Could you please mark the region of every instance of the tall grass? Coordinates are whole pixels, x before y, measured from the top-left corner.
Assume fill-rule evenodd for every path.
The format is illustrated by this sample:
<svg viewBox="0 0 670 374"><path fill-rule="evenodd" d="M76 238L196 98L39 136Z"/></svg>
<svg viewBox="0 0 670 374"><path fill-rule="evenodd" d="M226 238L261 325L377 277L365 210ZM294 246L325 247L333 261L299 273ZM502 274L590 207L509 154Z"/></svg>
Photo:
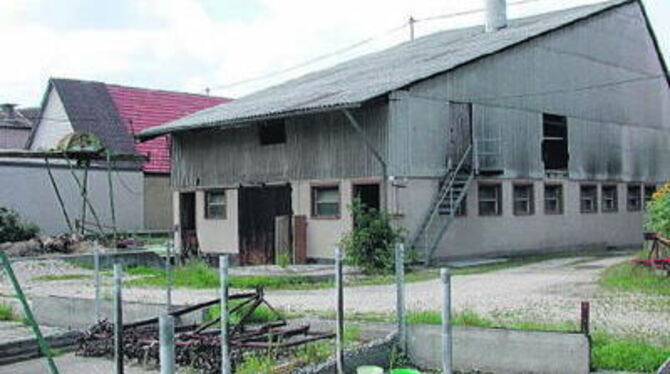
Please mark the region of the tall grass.
<svg viewBox="0 0 670 374"><path fill-rule="evenodd" d="M613 370L637 372L655 372L670 356L670 346L662 347L652 345L645 342L634 339L628 339L616 338L607 334L599 333L593 334L592 357L592 365L599 370Z"/></svg>

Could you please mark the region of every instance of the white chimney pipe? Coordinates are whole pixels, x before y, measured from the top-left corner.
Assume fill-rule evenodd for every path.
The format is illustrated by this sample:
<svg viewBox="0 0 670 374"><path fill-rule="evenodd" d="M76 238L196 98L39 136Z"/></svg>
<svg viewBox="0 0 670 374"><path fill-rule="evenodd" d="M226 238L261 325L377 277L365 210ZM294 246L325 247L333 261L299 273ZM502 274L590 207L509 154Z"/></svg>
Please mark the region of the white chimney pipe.
<svg viewBox="0 0 670 374"><path fill-rule="evenodd" d="M501 29L506 27L507 25L506 4L506 0L486 0L486 19L485 28L486 32L494 32Z"/></svg>

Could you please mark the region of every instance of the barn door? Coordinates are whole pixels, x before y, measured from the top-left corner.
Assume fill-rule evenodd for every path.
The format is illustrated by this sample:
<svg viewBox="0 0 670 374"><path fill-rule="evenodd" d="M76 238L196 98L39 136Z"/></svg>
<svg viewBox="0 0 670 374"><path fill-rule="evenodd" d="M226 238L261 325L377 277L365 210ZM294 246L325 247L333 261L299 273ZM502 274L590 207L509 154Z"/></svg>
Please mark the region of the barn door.
<svg viewBox="0 0 670 374"><path fill-rule="evenodd" d="M447 165L451 164L454 168L463 157L468 147L472 144L471 109L471 104L465 103L461 103L449 102L449 116L447 136ZM466 160L466 166L470 167L470 160Z"/></svg>
<svg viewBox="0 0 670 374"><path fill-rule="evenodd" d="M291 188L289 184L280 186L248 187L240 187L239 192L239 243L240 247L239 260L242 265L250 265L271 264L275 262L275 225L276 217L291 215Z"/></svg>

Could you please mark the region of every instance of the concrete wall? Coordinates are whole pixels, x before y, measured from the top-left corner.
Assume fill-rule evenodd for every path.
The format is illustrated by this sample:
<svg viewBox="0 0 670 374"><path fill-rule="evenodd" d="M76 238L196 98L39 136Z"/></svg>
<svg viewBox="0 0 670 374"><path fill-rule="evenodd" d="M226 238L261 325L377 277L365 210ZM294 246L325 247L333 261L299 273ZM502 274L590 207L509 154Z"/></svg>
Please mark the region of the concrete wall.
<svg viewBox="0 0 670 374"><path fill-rule="evenodd" d="M213 219L205 218L205 191L200 190L196 192L196 226L198 239L201 251L207 253L239 253L238 216L238 196L237 189L226 189L226 194L227 210L225 219Z"/></svg>
<svg viewBox="0 0 670 374"><path fill-rule="evenodd" d="M20 162L13 160L0 160L0 206L8 207L17 210L22 217L39 225L42 234L50 235L69 231L46 170L42 161ZM144 193L143 174L138 170L120 170L112 174L116 213L116 219L119 230L132 231L143 229L144 206L143 199ZM89 197L103 225L111 226L111 212L109 202L107 171L100 169L90 169L89 174ZM80 216L82 202L80 191L69 170L62 165L54 165L52 169L71 221ZM86 221L94 222L89 210ZM77 174L81 179L81 171L77 169Z"/></svg>
<svg viewBox="0 0 670 374"><path fill-rule="evenodd" d="M52 86L47 98L46 105L42 114L42 118L39 122L34 124L35 128L35 132L29 148L34 150L43 149L48 149L52 148L65 136L74 131L64 107L57 91Z"/></svg>
<svg viewBox="0 0 670 374"><path fill-rule="evenodd" d="M170 185L170 176L157 174L144 174L144 227L148 230L169 230L172 226L172 193Z"/></svg>
<svg viewBox="0 0 670 374"><path fill-rule="evenodd" d="M557 333L453 326L453 369L463 372L484 372L518 374L534 373L543 374L562 374L566 373L577 374L590 372L590 350L588 338L582 334ZM410 325L408 331L408 353L413 362L420 367L428 369L441 369L441 326L419 325Z"/></svg>
<svg viewBox="0 0 670 374"><path fill-rule="evenodd" d="M30 128L21 128L4 126L0 125L0 149L23 149L26 145L27 140L30 134L31 130Z"/></svg>
<svg viewBox="0 0 670 374"><path fill-rule="evenodd" d="M502 216L478 216L478 182L488 180L480 179L472 183L467 196L467 216L456 218L439 244L435 256L439 258L454 258L478 255L503 255L535 250L578 250L586 248L594 248L639 246L642 241L644 211L630 212L626 208L627 183L618 183L618 212L602 212L602 192L599 184L598 199L598 212L593 214L580 213L580 182L569 180L552 180L547 182L554 183L559 182L563 184L564 214L556 215L544 213L544 180L495 180L503 185ZM398 191L398 199L403 215L397 222L411 230L415 230L430 202L431 197L437 187L437 181L426 179L411 179L407 188ZM516 216L513 212L513 184L520 182L534 184L534 198L535 214L527 216Z"/></svg>

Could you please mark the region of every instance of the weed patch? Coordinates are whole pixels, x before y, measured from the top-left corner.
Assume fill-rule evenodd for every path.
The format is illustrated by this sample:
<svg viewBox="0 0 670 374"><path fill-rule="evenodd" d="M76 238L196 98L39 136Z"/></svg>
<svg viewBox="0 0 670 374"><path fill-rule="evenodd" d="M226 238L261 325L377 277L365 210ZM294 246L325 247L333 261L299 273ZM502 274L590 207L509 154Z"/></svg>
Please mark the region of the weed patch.
<svg viewBox="0 0 670 374"><path fill-rule="evenodd" d="M0 304L0 321L21 321L21 318L16 315L13 310L9 305Z"/></svg>
<svg viewBox="0 0 670 374"><path fill-rule="evenodd" d="M88 279L92 277L90 275L82 274L57 274L59 275L52 274L48 274L33 278L34 280L41 281L58 281L73 280Z"/></svg>
<svg viewBox="0 0 670 374"><path fill-rule="evenodd" d="M602 370L614 370L638 372L655 372L670 355L670 346L664 347L659 347L640 341L633 339L627 339L615 338L609 335L602 333L593 334L592 361L595 368Z"/></svg>
<svg viewBox="0 0 670 374"><path fill-rule="evenodd" d="M626 262L608 267L603 273L600 280L600 284L606 288L620 291L631 292L640 292L648 294L670 296L670 277L658 275L652 269Z"/></svg>

